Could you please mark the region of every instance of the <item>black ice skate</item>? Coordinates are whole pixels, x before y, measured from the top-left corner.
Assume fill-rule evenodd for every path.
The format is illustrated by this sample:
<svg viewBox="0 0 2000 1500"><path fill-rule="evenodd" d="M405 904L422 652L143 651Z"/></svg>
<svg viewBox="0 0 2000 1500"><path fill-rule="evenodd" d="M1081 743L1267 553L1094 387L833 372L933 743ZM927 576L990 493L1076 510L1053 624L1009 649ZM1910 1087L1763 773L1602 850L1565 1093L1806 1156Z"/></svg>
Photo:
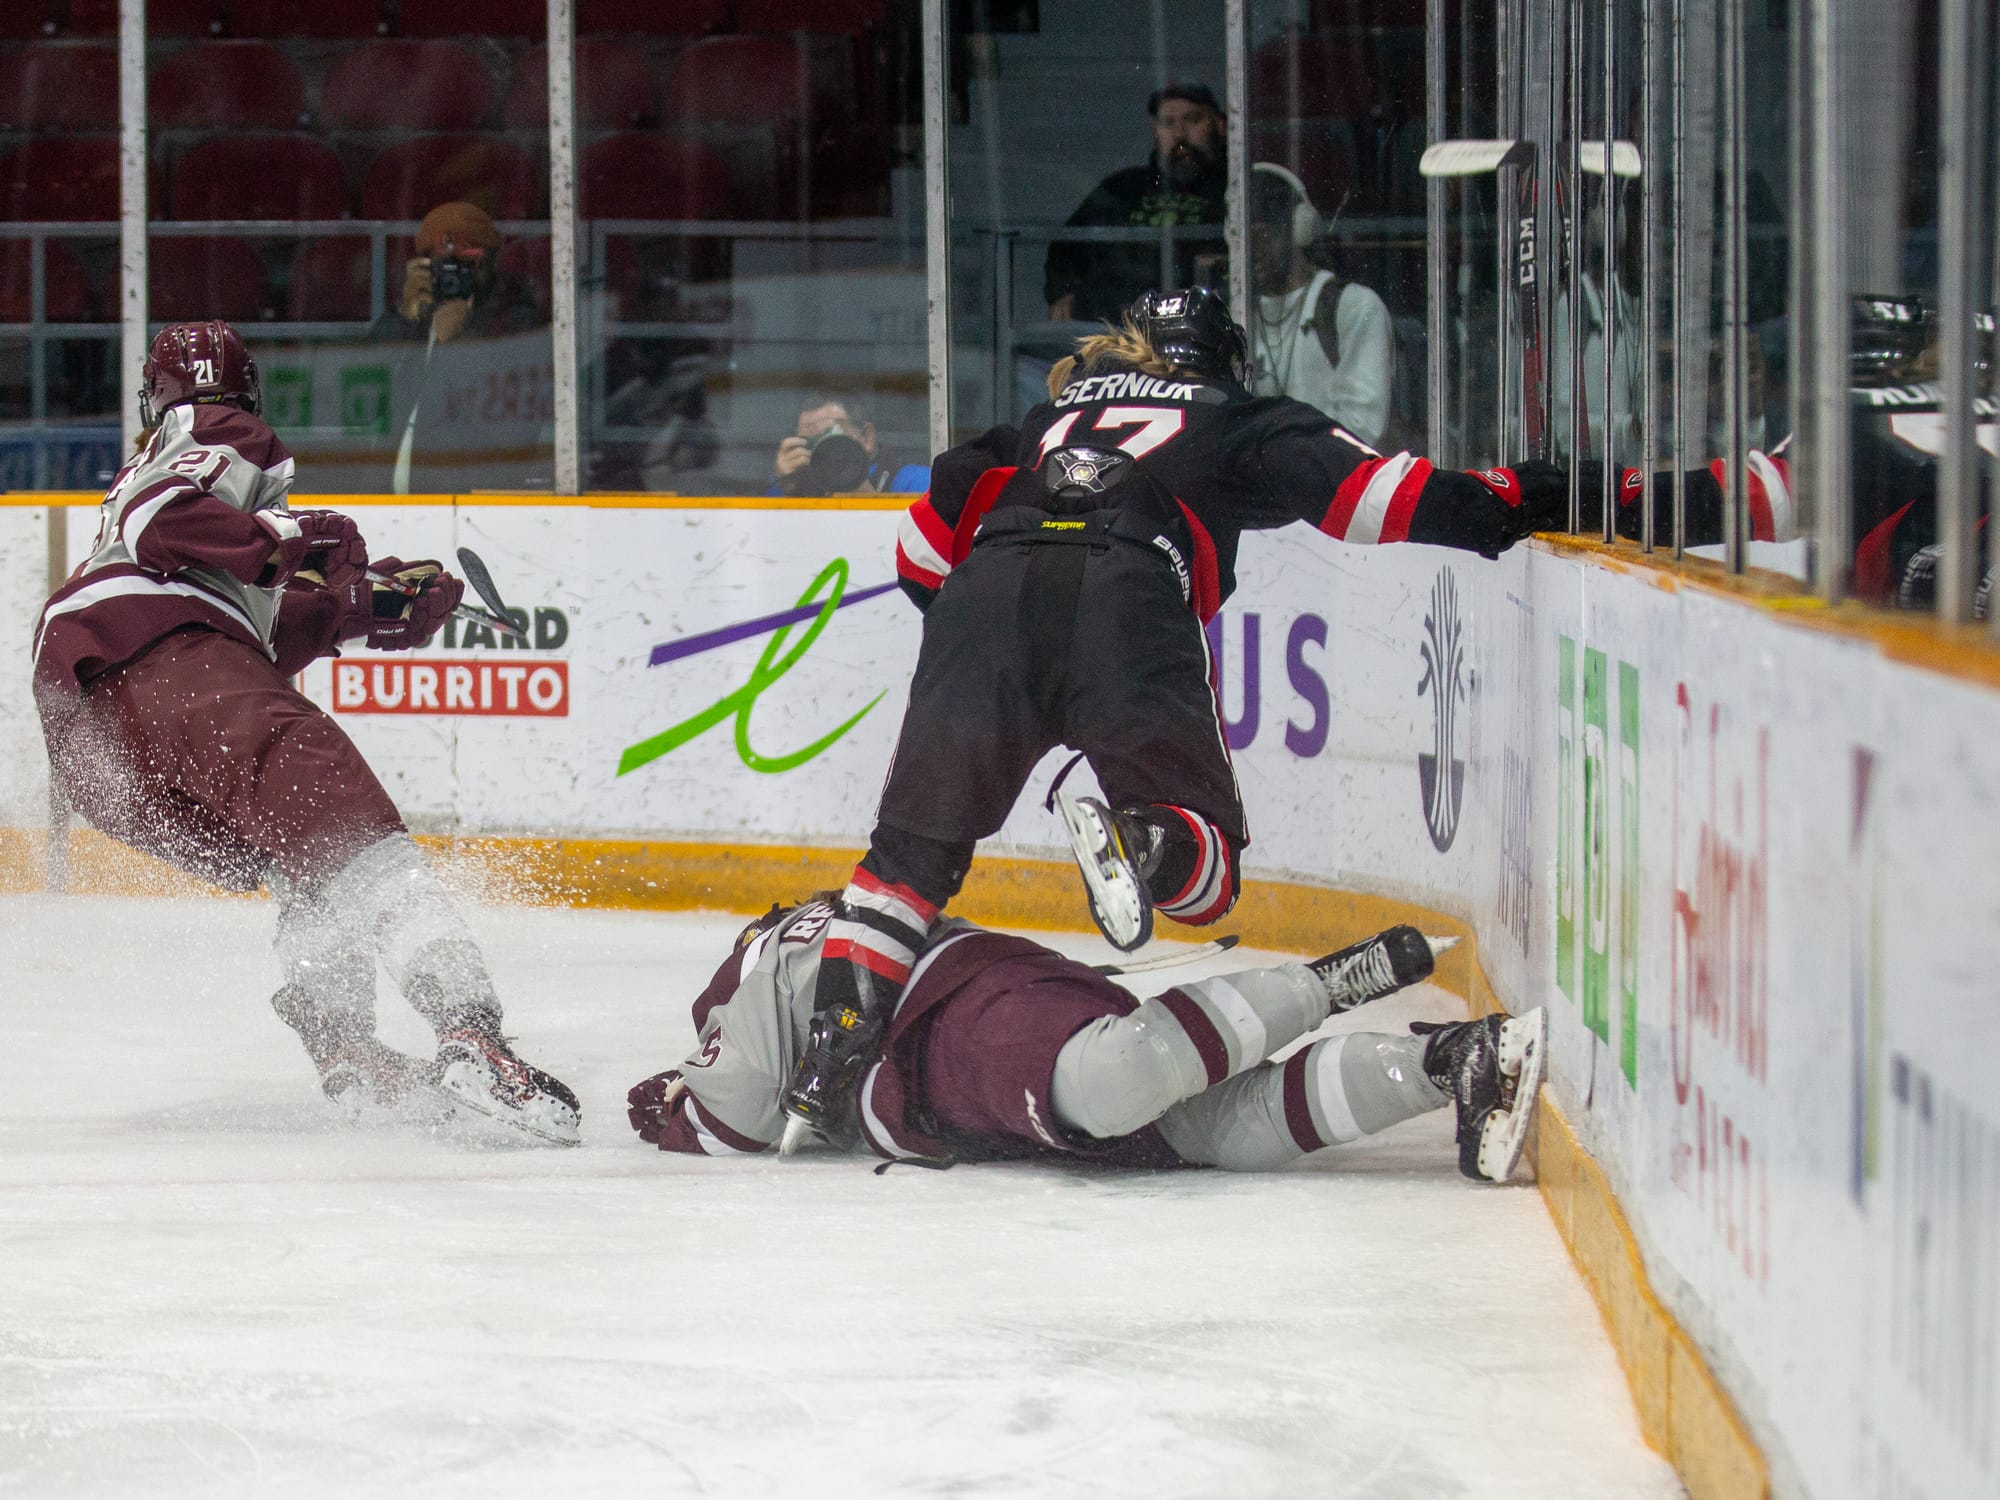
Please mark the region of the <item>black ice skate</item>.
<svg viewBox="0 0 2000 1500"><path fill-rule="evenodd" d="M1547 1012L1539 1007L1514 1018L1497 1014L1462 1023L1412 1023L1412 1033L1430 1036L1422 1063L1431 1081L1454 1097L1460 1170L1474 1180L1504 1182L1522 1153L1536 1108L1544 1067L1547 1033Z"/></svg>
<svg viewBox="0 0 2000 1500"><path fill-rule="evenodd" d="M521 1060L496 1030L477 1024L463 1024L441 1034L434 1068L435 1088L468 1116L546 1144L575 1145L580 1142L578 1100L569 1088L545 1072Z"/></svg>
<svg viewBox="0 0 2000 1500"><path fill-rule="evenodd" d="M810 1022L806 1049L798 1061L781 1104L786 1120L780 1154L791 1155L812 1133L840 1145L856 1133L854 1095L861 1076L878 1056L886 1024L884 1016L843 1000L816 1013Z"/></svg>
<svg viewBox="0 0 2000 1500"><path fill-rule="evenodd" d="M1398 925L1336 952L1312 961L1309 966L1327 986L1332 1013L1339 1014L1429 978L1434 971L1437 958L1458 941L1449 937L1430 938L1409 925Z"/></svg>
<svg viewBox="0 0 2000 1500"><path fill-rule="evenodd" d="M1085 884L1091 914L1102 935L1118 950L1129 953L1146 943L1152 935L1153 905L1147 882L1158 856L1158 832L1139 818L1112 810L1096 798L1071 796L1058 792L1056 798L1076 861Z"/></svg>
<svg viewBox="0 0 2000 1500"><path fill-rule="evenodd" d="M435 1118L440 1107L432 1100L429 1065L387 1046L374 1035L367 1014L336 1011L320 1005L301 987L288 984L272 997L274 1012L299 1035L318 1073L325 1095L353 1117L381 1116L416 1119Z"/></svg>

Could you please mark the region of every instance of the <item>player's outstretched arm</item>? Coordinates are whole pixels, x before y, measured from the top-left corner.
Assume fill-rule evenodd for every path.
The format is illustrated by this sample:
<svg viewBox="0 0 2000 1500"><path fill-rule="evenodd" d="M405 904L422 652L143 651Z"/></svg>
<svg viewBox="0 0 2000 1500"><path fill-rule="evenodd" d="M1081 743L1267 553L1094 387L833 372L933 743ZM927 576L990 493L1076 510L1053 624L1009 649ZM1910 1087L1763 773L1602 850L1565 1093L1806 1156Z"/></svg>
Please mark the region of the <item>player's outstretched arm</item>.
<svg viewBox="0 0 2000 1500"><path fill-rule="evenodd" d="M899 583L920 610L927 610L950 571L968 555L978 524L1014 471L1012 466L1021 441L1018 428L999 425L980 437L941 454L932 465L930 489L908 508L899 526L896 560Z"/></svg>

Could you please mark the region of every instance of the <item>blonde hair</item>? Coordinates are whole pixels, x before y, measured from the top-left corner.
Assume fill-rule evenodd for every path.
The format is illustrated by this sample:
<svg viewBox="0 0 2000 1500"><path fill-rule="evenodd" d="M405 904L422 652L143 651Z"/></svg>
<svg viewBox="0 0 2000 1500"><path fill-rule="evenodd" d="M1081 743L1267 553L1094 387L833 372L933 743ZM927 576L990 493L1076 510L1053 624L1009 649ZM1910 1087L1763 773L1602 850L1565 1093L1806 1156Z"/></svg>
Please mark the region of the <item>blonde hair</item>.
<svg viewBox="0 0 2000 1500"><path fill-rule="evenodd" d="M1077 352L1058 361L1049 372L1047 384L1050 398L1054 400L1073 379L1088 374L1105 362L1115 362L1146 374L1162 377L1172 374L1177 367L1146 338L1128 314L1116 328L1107 322L1104 333L1091 335L1077 340Z"/></svg>

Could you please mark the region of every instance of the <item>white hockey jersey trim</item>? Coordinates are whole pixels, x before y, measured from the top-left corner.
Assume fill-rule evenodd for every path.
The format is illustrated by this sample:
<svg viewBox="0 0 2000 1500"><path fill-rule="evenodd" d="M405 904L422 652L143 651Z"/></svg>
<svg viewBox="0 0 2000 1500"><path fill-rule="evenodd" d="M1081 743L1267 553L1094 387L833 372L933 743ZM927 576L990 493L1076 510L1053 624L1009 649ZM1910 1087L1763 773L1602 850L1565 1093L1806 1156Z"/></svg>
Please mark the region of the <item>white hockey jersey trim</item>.
<svg viewBox="0 0 2000 1500"><path fill-rule="evenodd" d="M1407 451L1384 461L1367 482L1342 538L1350 543L1373 544L1378 543L1391 504L1400 486L1418 460Z"/></svg>
<svg viewBox="0 0 2000 1500"><path fill-rule="evenodd" d="M37 661L45 642L47 627L57 617L78 611L113 598L163 592L188 597L214 608L239 624L254 640L261 640L261 634L246 615L227 600L208 590L183 582L142 577L125 576L85 586L66 598L45 608L35 634L33 656Z"/></svg>
<svg viewBox="0 0 2000 1500"><path fill-rule="evenodd" d="M756 1154L735 1147L722 1140L703 1119L697 1104L697 1097L691 1090L686 1094L685 1113L690 1125L694 1128L698 1142L705 1154L712 1156L732 1156Z"/></svg>

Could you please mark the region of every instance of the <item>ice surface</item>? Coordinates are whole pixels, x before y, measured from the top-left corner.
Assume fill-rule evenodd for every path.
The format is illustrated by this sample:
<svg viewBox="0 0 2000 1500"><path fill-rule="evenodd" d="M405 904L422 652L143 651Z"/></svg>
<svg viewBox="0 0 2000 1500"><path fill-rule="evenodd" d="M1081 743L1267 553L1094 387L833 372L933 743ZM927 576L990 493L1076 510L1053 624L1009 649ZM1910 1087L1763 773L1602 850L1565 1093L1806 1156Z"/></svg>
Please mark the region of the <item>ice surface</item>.
<svg viewBox="0 0 2000 1500"><path fill-rule="evenodd" d="M524 1053L574 1084L584 1104L582 1149L470 1152L415 1135L343 1129L322 1102L303 1052L266 1006L276 982L266 903L0 897L0 1493L30 1496L843 1495L1473 1497L1670 1497L1681 1493L1667 1465L1646 1450L1599 1321L1532 1189L1483 1190L1457 1177L1443 1113L1277 1175L1114 1175L1031 1165L888 1172L832 1155L713 1163L658 1154L628 1132L623 1090L689 1050L688 1005L741 918L485 909L475 915ZM1453 1014L1450 996L1423 990L1346 1018L1349 1026ZM384 1035L415 1048L426 1034L384 985ZM1156 990L1196 970L1145 975Z"/></svg>

